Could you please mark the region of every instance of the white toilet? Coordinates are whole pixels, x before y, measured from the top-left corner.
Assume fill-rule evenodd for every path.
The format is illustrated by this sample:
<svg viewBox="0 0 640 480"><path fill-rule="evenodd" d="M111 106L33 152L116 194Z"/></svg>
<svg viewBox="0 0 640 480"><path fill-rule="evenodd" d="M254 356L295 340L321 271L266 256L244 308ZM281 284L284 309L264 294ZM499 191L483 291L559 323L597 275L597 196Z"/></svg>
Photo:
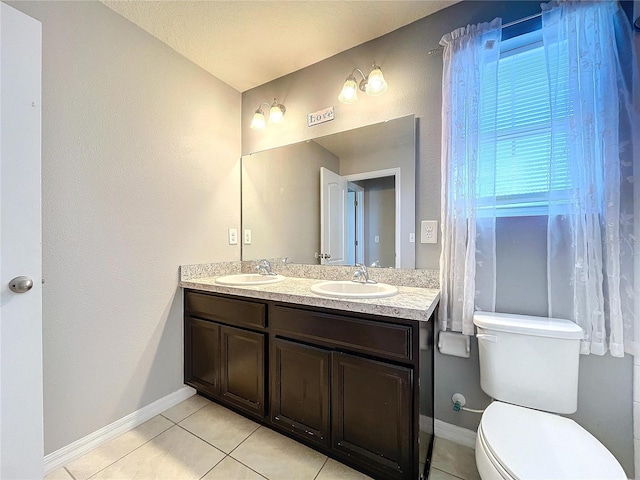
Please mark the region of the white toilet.
<svg viewBox="0 0 640 480"><path fill-rule="evenodd" d="M627 479L624 471L613 455L594 437L575 422L555 413L574 413L577 408L579 346L583 331L575 323L565 320L506 314L477 312L473 317L477 330L482 390L495 399L484 412L477 433L475 454L478 471L483 480L501 479L582 480Z"/></svg>

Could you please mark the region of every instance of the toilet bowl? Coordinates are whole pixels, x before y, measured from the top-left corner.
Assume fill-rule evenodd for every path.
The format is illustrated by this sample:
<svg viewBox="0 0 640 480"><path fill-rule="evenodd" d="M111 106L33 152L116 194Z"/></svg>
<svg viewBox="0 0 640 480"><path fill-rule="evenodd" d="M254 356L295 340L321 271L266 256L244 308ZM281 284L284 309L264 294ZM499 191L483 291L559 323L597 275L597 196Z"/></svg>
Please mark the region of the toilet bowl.
<svg viewBox="0 0 640 480"><path fill-rule="evenodd" d="M592 435L574 421L557 414L567 414L576 412L578 395L579 345L582 335L581 328L569 320L497 313L477 313L473 316L477 331L482 390L494 399L483 413L476 438L476 464L482 480L626 480L626 474L614 456Z"/></svg>
<svg viewBox="0 0 640 480"><path fill-rule="evenodd" d="M593 436L572 420L558 415L496 401L485 410L478 430L475 453L477 467L482 480L523 480L527 479L556 480L627 480L626 474L613 455Z"/></svg>

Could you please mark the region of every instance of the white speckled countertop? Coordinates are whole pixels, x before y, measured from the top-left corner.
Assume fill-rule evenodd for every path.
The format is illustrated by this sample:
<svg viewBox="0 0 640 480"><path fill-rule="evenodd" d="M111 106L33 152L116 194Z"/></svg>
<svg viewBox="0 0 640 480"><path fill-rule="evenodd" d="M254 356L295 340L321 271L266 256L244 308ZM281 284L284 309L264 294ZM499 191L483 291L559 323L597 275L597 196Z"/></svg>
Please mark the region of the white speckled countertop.
<svg viewBox="0 0 640 480"><path fill-rule="evenodd" d="M220 272L206 271L215 275L199 278L182 274L180 284L184 288L233 295L251 298L312 306L413 320L428 321L436 307L439 299L439 289L435 288L398 286L398 294L392 297L371 299L345 299L324 297L311 292L310 286L324 280L319 279L287 277L281 282L263 285L249 286L225 286L214 283L217 277L231 273L240 273L239 270L222 268Z"/></svg>

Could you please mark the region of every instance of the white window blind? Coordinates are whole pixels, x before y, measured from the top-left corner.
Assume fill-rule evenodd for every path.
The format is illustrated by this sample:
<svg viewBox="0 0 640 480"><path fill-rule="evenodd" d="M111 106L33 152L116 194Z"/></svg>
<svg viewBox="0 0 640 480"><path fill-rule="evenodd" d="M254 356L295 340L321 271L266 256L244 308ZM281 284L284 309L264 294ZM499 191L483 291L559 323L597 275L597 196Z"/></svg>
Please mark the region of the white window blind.
<svg viewBox="0 0 640 480"><path fill-rule="evenodd" d="M489 69L484 78L480 111L480 139L476 185L476 195L481 216L483 207L492 211L495 197L496 216L517 216L546 214L550 191L555 191L554 200L565 198L570 186L566 129L562 128L563 120L568 120L571 113L567 87L568 63L565 58L551 59L551 64L558 60L560 76L552 94L557 95L557 107L554 112L556 131L552 137L552 116L545 50L539 40L535 42L535 35L539 36L539 32L534 32L534 41L531 34L503 42L501 57L497 69ZM552 173L552 154L555 159Z"/></svg>

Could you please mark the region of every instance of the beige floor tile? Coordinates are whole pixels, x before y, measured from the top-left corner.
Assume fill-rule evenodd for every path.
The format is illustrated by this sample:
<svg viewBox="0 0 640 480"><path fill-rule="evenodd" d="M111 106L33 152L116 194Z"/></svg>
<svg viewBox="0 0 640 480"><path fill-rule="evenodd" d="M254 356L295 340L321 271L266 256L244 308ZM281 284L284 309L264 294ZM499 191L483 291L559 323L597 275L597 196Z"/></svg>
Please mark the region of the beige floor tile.
<svg viewBox="0 0 640 480"><path fill-rule="evenodd" d="M212 402L199 395L195 395L172 407L162 412L163 416L176 423L180 422L190 415L194 413Z"/></svg>
<svg viewBox="0 0 640 480"><path fill-rule="evenodd" d="M372 480L370 477L357 471L330 458L329 458L316 478L316 480Z"/></svg>
<svg viewBox="0 0 640 480"><path fill-rule="evenodd" d="M207 474L203 478L202 480L266 480L262 476L230 457L226 457Z"/></svg>
<svg viewBox="0 0 640 480"><path fill-rule="evenodd" d="M434 448L431 465L438 469L466 480L481 480L476 467L475 458L475 452L472 448L466 447L442 438L436 438Z"/></svg>
<svg viewBox="0 0 640 480"><path fill-rule="evenodd" d="M159 415L97 448L68 464L66 467L76 480L84 480L115 462L172 426L174 423Z"/></svg>
<svg viewBox="0 0 640 480"><path fill-rule="evenodd" d="M65 468L60 468L50 473L44 477L44 480L73 480L73 477L69 474Z"/></svg>
<svg viewBox="0 0 640 480"><path fill-rule="evenodd" d="M300 480L313 479L321 469L327 457L307 447L264 427L260 427L231 454L232 457L271 480L288 480L293 479Z"/></svg>
<svg viewBox="0 0 640 480"><path fill-rule="evenodd" d="M436 468L432 467L429 474L428 480L460 480L460 478L456 476L452 475Z"/></svg>
<svg viewBox="0 0 640 480"><path fill-rule="evenodd" d="M178 426L174 426L169 429L115 463L100 472L91 479L98 480L108 479L117 480L126 480L175 479L194 480L199 479L205 474L224 457L223 453L185 430Z"/></svg>
<svg viewBox="0 0 640 480"><path fill-rule="evenodd" d="M259 424L245 418L217 404L211 403L179 423L179 425L226 453L230 453L235 448L258 428Z"/></svg>

